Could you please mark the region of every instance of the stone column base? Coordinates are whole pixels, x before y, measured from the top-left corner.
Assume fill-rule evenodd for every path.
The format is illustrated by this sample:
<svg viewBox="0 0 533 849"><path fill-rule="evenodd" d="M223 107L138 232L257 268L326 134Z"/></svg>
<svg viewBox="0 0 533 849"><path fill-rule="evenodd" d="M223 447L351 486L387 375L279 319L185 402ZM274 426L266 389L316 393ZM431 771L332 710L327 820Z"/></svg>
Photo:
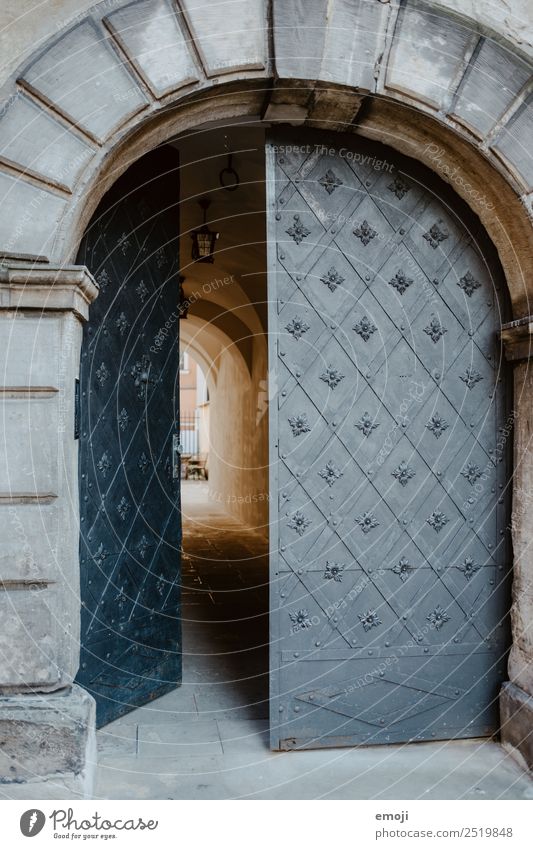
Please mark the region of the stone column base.
<svg viewBox="0 0 533 849"><path fill-rule="evenodd" d="M17 694L0 696L0 797L18 799L56 799L87 798L92 796L96 765L95 701L88 693L76 684L53 693L25 695Z"/></svg>
<svg viewBox="0 0 533 849"><path fill-rule="evenodd" d="M524 768L529 770L533 769L533 698L511 682L506 682L502 687L500 696L501 736L502 744Z"/></svg>

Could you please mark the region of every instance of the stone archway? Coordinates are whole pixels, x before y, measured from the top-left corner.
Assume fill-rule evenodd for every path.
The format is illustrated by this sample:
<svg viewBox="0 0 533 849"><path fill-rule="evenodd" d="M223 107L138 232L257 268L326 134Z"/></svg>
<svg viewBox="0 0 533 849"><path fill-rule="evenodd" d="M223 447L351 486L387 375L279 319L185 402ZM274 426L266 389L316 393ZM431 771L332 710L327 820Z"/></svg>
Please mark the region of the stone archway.
<svg viewBox="0 0 533 849"><path fill-rule="evenodd" d="M1 274L1 331L7 340L4 370L6 485L2 493L4 538L11 538L4 577L7 610L17 623L4 648L2 718L10 732L17 767L7 763L6 779L39 783L30 795L45 797L49 775L62 775L68 792L86 792L90 786L91 702L75 689L68 691L78 665L77 471L72 428L81 325L97 289L87 272L70 265L84 228L105 191L135 158L171 136L202 124L262 120L347 130L378 139L423 162L452 184L480 218L498 250L510 290L515 320L504 335L510 358L515 360L515 503L523 502L533 471L526 425L530 415L530 282L526 274L532 247L533 166L527 153L532 121L528 98L531 73L530 58L507 39L433 5L337 1L330 5L315 3L309 17L304 3L233 0L203 15L189 3L141 2L113 6L102 2L32 56L5 87L0 123L0 251L4 259ZM531 631L531 518L515 506L513 529L515 553L514 642L504 700L505 738L531 760L522 729L531 712L533 637ZM60 717L69 742L46 745L34 756L35 744ZM31 598L19 589L39 588ZM43 698L34 692L57 693Z"/></svg>

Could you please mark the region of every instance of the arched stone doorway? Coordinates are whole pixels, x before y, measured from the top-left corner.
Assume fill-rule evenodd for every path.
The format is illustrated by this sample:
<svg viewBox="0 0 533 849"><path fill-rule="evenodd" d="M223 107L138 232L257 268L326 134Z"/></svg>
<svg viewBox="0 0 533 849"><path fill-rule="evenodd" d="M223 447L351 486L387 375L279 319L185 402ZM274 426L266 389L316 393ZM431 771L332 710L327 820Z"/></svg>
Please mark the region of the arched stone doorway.
<svg viewBox="0 0 533 849"><path fill-rule="evenodd" d="M377 144L321 133L278 130L267 147L268 226L270 432L270 514L272 661L272 737L274 749L485 735L498 729L497 694L504 679L510 562L508 499L510 408L497 331L506 318L506 295L498 259L475 218L431 172ZM138 372L120 332L125 319L147 311L147 320L135 337L137 363L146 358L147 377L153 364L146 351L176 307L177 272L189 267L186 255L172 276L159 260L176 244L177 198L161 207L168 220L153 227L155 242L142 238L148 208L131 189L121 203L100 214L86 237L82 256L104 285L104 294L87 329L82 359L81 499L82 503L82 668L77 679L98 697L99 725L171 688L179 679L179 614L157 586L179 588L178 522L167 540L166 498L135 491L137 477L144 488L147 468L154 468L156 484L164 480L164 460L169 467L168 427L159 447L148 406L138 416L149 442L115 455L123 434L123 404L137 394L144 406L151 398L160 419L173 387L153 378L140 394L126 391ZM119 267L134 237L143 256L137 267L112 280L108 268ZM229 415L238 411L230 392L246 378L236 372L223 389ZM141 285L148 273L154 279L156 303L167 289L166 302L150 310L149 288ZM231 487L238 495L249 491L233 465ZM124 397L100 402L110 392L97 369L110 374L109 386ZM220 459L230 468L230 446L219 440ZM230 210L221 199L220 218L229 229ZM404 704L417 688L418 710ZM137 516L126 522L126 508L132 502ZM156 663L158 651L175 669ZM237 321L233 344L243 344ZM249 234L236 250L257 241ZM260 310L264 303L251 300L248 308ZM169 542L173 559L159 548ZM381 688L376 712L374 683ZM233 250L227 232L223 252ZM147 223L159 222L154 210Z"/></svg>
<svg viewBox="0 0 533 849"><path fill-rule="evenodd" d="M218 50L209 50L209 33L190 15L178 20L175 38L193 32L193 64L177 68L167 57L155 72L135 37L135 14L146 14L146 4L136 4L121 36L120 16L103 22L107 9L95 7L90 18L54 39L22 66L8 94L1 128L5 138L2 180L9 201L2 206L3 318L9 338L24 339L23 320L45 310L40 322L43 350L63 351L44 375L29 362L21 369L9 359L4 385L14 392L32 390L33 414L62 423L74 417L74 384L80 340L80 324L96 291L86 272L64 265L75 256L82 232L101 197L122 170L139 155L180 130L214 118L284 120L352 130L385 141L429 165L451 183L479 215L498 250L511 294L515 326L504 331L510 358L515 360L515 491L521 499L531 477L527 430L522 426L529 414L529 293L525 271L531 243L530 209L529 112L527 101L528 59L507 41L476 32L471 22L411 4L376 15L376 38L360 68L350 61L343 40L344 26L333 26L320 12L312 27L302 29L297 10L283 20L280 4L274 2L273 55L269 53L266 27L251 26L246 37L231 42L232 62L225 65L226 29L240 30L231 23L217 22ZM40 614L19 595L12 603L23 628L11 641L20 647L2 675L11 700L6 711L26 711L28 690L60 691L71 683L78 664L77 549L76 459L73 441L65 436L55 451L55 437L40 430L41 445L54 444L52 466L46 466L47 448L28 471L20 457L20 436L7 446L8 491L4 500L15 512L6 521L19 527L7 576L14 585L31 579L42 588ZM526 753L517 717L530 711L527 693L531 693L531 638L529 624L529 528L526 516L517 506L513 525L515 580L514 640L509 669L513 686L507 688L504 703L508 739ZM429 58L423 74L410 73L410 33L422 27L434 44L454 45L453 61L444 69ZM112 105L107 121L96 126L82 113L87 101L83 80L91 80L95 49L116 85L105 93L90 85L104 112ZM50 774L45 746L41 760L28 771L22 768L22 779ZM335 11L356 24L361 4L338 4ZM82 776L87 736L75 742L79 755L75 775ZM68 99L72 67L79 68L81 89ZM487 106L483 116L468 114L483 91ZM320 59L295 63L303 30L306 54ZM133 58L127 73L117 56L117 44ZM47 136L46 156L36 155L32 140ZM84 702L72 708L90 720L90 707ZM266 9L258 2L254 19L264 21ZM60 55L63 78L51 73ZM55 697L39 705L44 715ZM492 72L486 76L480 68L486 60ZM191 66L200 81L191 83ZM493 85L504 77L510 85ZM49 400L41 414L37 405ZM23 487L33 480L29 494Z"/></svg>

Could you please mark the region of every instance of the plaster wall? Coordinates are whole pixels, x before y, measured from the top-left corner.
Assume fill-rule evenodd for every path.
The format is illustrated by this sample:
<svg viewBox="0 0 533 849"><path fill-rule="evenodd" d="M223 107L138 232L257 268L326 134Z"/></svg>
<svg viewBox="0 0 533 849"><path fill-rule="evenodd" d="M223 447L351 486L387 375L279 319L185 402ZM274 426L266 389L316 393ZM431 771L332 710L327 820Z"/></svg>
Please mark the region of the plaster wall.
<svg viewBox="0 0 533 849"><path fill-rule="evenodd" d="M249 527L254 529L266 537L268 533L268 397L266 383L266 345L264 337L259 336L254 339L251 373L247 373L228 349L220 353L217 386L210 403L210 458L209 497L229 513Z"/></svg>

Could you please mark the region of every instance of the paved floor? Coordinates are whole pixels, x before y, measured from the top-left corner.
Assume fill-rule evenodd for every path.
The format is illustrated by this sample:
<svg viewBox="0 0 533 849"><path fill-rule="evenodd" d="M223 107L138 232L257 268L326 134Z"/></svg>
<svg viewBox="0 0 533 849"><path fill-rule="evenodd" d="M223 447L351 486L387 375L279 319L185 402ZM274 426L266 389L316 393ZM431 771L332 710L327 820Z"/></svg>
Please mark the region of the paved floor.
<svg viewBox="0 0 533 849"><path fill-rule="evenodd" d="M98 797L130 799L221 799L232 798L281 799L333 798L338 799L497 799L533 799L533 783L496 742L480 740L338 750L270 753L267 740L268 682L267 560L265 543L255 534L245 530L218 508L207 504L205 484L189 482L184 488L185 511L183 576L184 590L184 683L179 689L105 727L99 733Z"/></svg>

